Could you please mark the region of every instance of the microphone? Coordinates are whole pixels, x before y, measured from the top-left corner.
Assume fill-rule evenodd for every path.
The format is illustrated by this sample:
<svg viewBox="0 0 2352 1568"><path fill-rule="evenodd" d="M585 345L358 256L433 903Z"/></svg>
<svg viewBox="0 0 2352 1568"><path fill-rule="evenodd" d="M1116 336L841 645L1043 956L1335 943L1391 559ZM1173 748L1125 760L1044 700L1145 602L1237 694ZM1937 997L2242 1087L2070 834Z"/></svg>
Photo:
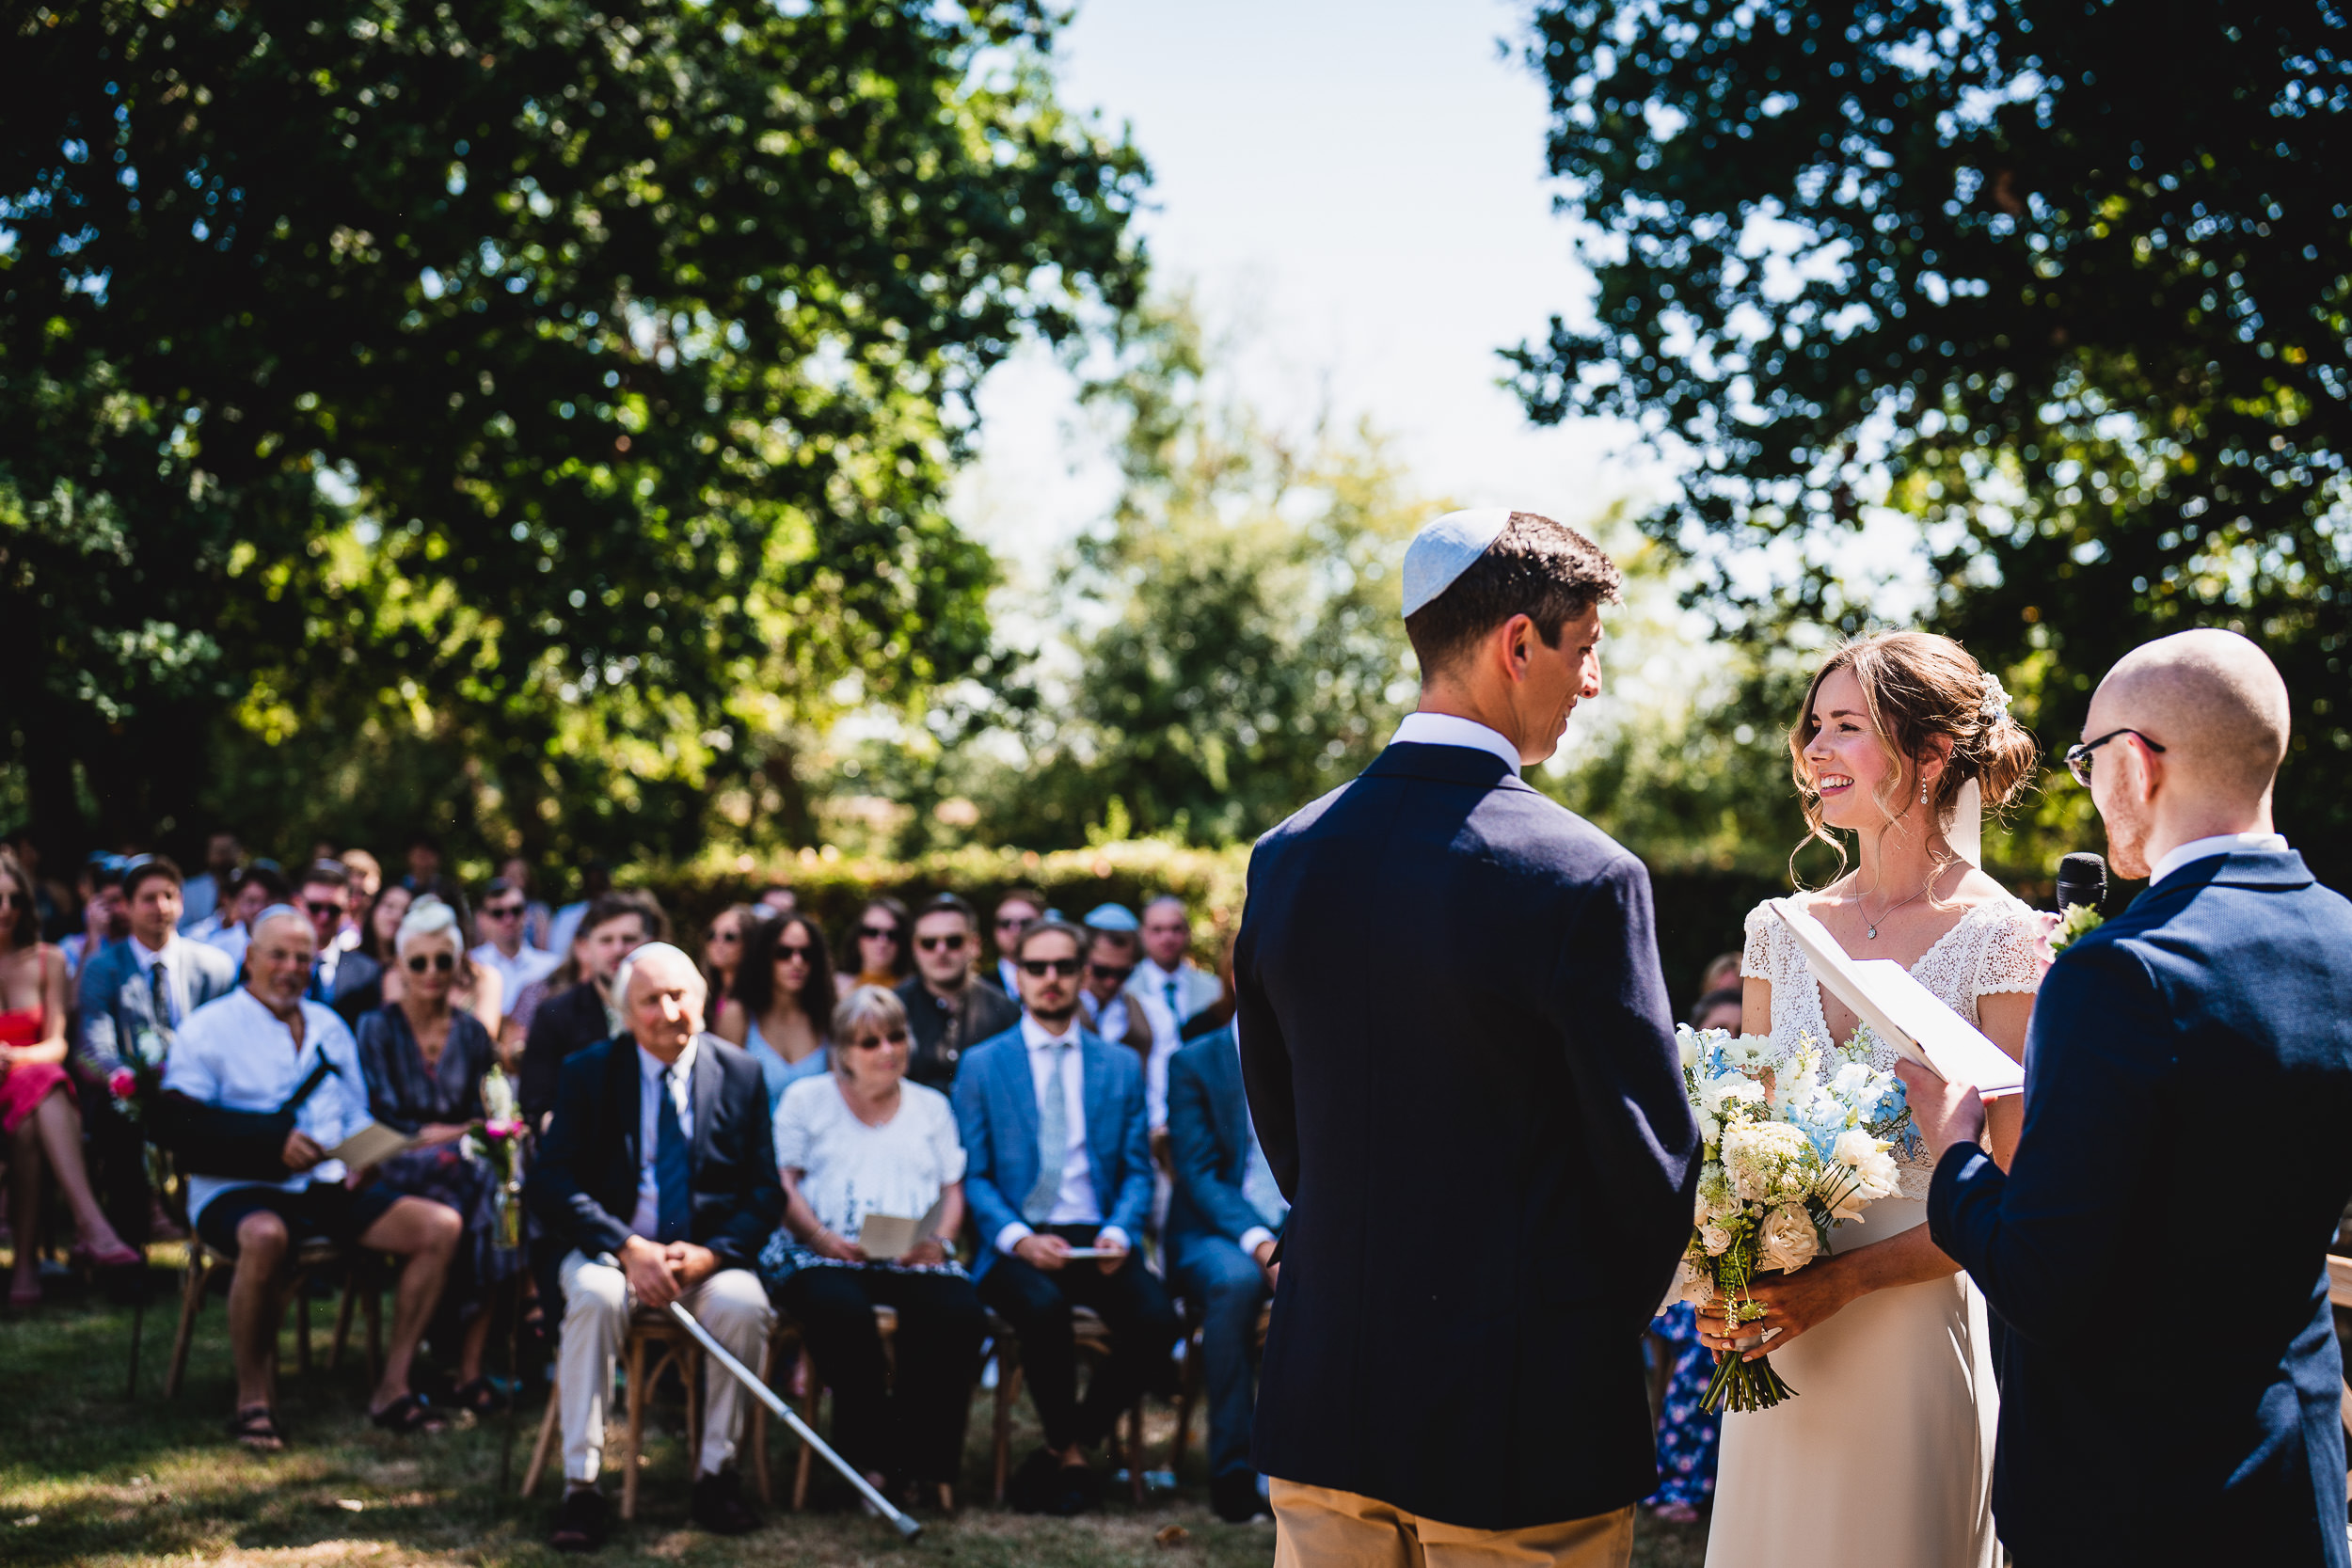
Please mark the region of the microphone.
<svg viewBox="0 0 2352 1568"><path fill-rule="evenodd" d="M2106 895L2107 883L2107 868L2103 857L2094 852L2072 852L2063 857L2057 876L2056 901L2060 912L2071 907L2081 906L2098 913Z"/></svg>

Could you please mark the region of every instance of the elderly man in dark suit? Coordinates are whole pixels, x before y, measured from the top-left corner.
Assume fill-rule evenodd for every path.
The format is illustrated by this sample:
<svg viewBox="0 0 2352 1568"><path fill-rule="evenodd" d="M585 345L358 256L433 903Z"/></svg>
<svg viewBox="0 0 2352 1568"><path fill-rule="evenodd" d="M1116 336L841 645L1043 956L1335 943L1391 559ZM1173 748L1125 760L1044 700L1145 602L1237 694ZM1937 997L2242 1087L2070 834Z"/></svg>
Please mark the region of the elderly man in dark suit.
<svg viewBox="0 0 2352 1568"><path fill-rule="evenodd" d="M153 1210L143 1149L144 1134L103 1089L120 1067L163 1064L180 1027L195 1010L237 989L237 962L217 948L179 935L183 886L180 869L167 857L135 860L124 873L123 889L131 925L130 940L104 947L85 965L78 980L78 1031L74 1057L80 1074L103 1091L83 1095L86 1126L103 1159L105 1210L118 1229L133 1243L148 1237Z"/></svg>
<svg viewBox="0 0 2352 1568"><path fill-rule="evenodd" d="M607 1529L604 1500L596 1488L614 1364L633 1310L681 1300L721 1343L745 1364L757 1366L775 1319L753 1264L785 1206L760 1070L749 1053L702 1030L707 985L690 958L665 942L636 949L614 978L630 1032L573 1053L562 1063L554 1110L528 1181L528 1198L559 1259L563 1321L559 1383L566 1490L550 1544L562 1550L592 1550ZM714 1363L706 1369L699 1471L692 1487L692 1516L705 1529L734 1535L757 1526L732 1465L744 1399L733 1378Z"/></svg>
<svg viewBox="0 0 2352 1568"><path fill-rule="evenodd" d="M1203 1377L1208 1407L1208 1448L1213 1507L1228 1522L1244 1522L1263 1512L1259 1478L1248 1453L1256 1325L1273 1278L1273 1256L1289 1211L1252 1127L1243 1085L1235 1030L1229 1025L1177 1051L1168 1067L1168 1126L1173 1160L1173 1187L1164 1235L1173 1277L1183 1296L1201 1312Z"/></svg>
<svg viewBox="0 0 2352 1568"><path fill-rule="evenodd" d="M1433 1556L1600 1565L1629 1560L1633 1506L1657 1481L1640 1342L1689 1237L1701 1144L1683 1090L1642 863L1518 777L1552 752L1576 705L1599 691L1600 610L1617 596L1617 568L1586 539L1549 518L1501 511L1449 514L1417 534L1404 562L1406 628L1423 673L1420 707L1364 774L1266 834L1254 851L1236 959L1240 1055L1255 1127L1279 1187L1291 1202L1256 1415L1252 1458L1270 1481L1283 1561L1400 1565Z"/></svg>
<svg viewBox="0 0 2352 1568"><path fill-rule="evenodd" d="M1999 1535L2021 1566L2223 1562L2346 1567L2343 1367L2329 1307L2326 1257L2352 1186L2352 904L2317 881L2272 824L2272 782L2287 750L2290 709L2286 686L2261 649L2236 633L2203 628L2156 641L2127 655L2100 685L2069 763L2105 819L2113 867L2150 885L2128 910L2069 945L2042 982L2028 1031L2023 1132L2006 1175L1977 1142L1984 1116L1975 1090L1903 1066L1915 1115L1940 1157L1928 1203L1932 1240L1967 1269L2007 1327L1993 1502ZM2168 1281L2144 1302L2122 1284L2154 1275ZM2218 1165L2242 1175L2257 1148L2258 1180L2217 1179ZM2151 1230L2171 1244L2151 1257Z"/></svg>
<svg viewBox="0 0 2352 1568"><path fill-rule="evenodd" d="M1077 1020L1083 931L1051 917L1024 929L1012 948L1025 1012L1019 1025L964 1053L952 1099L967 1160L963 1185L981 1239L976 1278L980 1298L1009 1321L1021 1340L1023 1365L1046 1444L1024 1465L1014 1501L1027 1511L1074 1514L1093 1505L1096 1485L1085 1453L1111 1434L1119 1415L1170 1352L1180 1326L1165 1289L1141 1262L1135 1244L1149 1218L1152 1191L1141 1062L1084 1030ZM1094 1374L1083 1407L1077 1402L1073 1308L1081 1305L1098 1313L1113 1335L1115 1355Z"/></svg>

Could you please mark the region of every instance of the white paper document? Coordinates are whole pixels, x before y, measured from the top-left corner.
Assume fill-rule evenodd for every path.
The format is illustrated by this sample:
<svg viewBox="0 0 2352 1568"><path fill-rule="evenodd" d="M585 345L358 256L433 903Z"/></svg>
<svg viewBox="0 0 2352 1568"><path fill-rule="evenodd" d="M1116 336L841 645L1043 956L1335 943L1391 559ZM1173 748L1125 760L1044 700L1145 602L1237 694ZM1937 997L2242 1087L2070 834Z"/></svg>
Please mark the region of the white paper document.
<svg viewBox="0 0 2352 1568"><path fill-rule="evenodd" d="M331 1149L326 1151L325 1159L341 1161L352 1170L359 1170L378 1164L415 1146L415 1138L383 1124L373 1121Z"/></svg>
<svg viewBox="0 0 2352 1568"><path fill-rule="evenodd" d="M919 1218L909 1218L874 1213L867 1214L860 1223L858 1244L871 1260L895 1262L932 1234L939 1219L942 1204L935 1204L930 1211Z"/></svg>
<svg viewBox="0 0 2352 1568"><path fill-rule="evenodd" d="M1928 990L1902 965L1891 960L1852 959L1820 923L1790 899L1770 902L1774 913L1787 925L1822 987L1867 1023L1891 1049L1953 1083L1972 1084L1987 1099L2023 1092L2024 1067Z"/></svg>

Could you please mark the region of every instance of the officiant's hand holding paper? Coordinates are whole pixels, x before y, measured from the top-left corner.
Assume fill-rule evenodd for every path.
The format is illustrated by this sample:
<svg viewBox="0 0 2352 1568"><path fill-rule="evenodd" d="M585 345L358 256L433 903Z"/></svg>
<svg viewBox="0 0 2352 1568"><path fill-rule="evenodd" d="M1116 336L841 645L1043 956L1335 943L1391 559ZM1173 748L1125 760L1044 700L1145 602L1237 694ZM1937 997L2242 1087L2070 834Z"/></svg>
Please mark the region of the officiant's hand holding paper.
<svg viewBox="0 0 2352 1568"><path fill-rule="evenodd" d="M1957 1144L1982 1143L1986 1117L1984 1097L1974 1085L1948 1082L1927 1067L1907 1059L1896 1063L1895 1071L1904 1084L1914 1121L1930 1148L1939 1161L1946 1149Z"/></svg>

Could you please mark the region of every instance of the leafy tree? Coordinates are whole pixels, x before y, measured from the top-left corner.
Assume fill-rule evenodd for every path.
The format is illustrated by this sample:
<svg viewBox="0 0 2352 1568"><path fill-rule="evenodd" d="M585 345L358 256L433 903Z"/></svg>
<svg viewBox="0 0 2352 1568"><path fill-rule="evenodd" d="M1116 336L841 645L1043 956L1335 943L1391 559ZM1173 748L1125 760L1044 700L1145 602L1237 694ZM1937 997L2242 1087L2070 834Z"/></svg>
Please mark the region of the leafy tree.
<svg viewBox="0 0 2352 1568"><path fill-rule="evenodd" d="M723 788L788 813L797 795L787 737L850 702L912 704L981 655L992 563L940 511L977 378L1026 332L1068 340L1090 311L1131 304L1139 264L1124 229L1145 177L1140 159L1060 112L1048 77L1054 15L1035 0L877 4L353 0L55 0L11 12L0 72L0 564L7 584L5 726L38 818L119 838L220 818L263 832L395 830L423 817L533 851L688 847Z"/></svg>
<svg viewBox="0 0 2352 1568"><path fill-rule="evenodd" d="M1874 490L1921 523L1936 582L1933 619L2008 675L2053 748L2073 739L2098 673L2133 643L2191 625L2231 625L2265 643L2296 693L2297 736L2279 798L2282 823L2327 878L2352 877L2352 802L2335 784L2352 746L2341 703L2352 568L2343 519L2352 425L2352 212L2336 183L2352 101L2352 34L2334 7L2106 0L1874 0L1765 6L1712 0L1540 0L1530 55L1552 93L1549 158L1599 281L1590 316L1513 354L1530 414L1545 421L1581 412L1625 415L1693 456L1682 500L1649 525L1713 567L1710 589L1735 600L1729 547L1780 540L1810 546L1812 568L1772 606L1777 616L1859 626L1871 609L1840 594L1835 549ZM2068 788L2042 808L2051 835L2081 832L2089 806Z"/></svg>

